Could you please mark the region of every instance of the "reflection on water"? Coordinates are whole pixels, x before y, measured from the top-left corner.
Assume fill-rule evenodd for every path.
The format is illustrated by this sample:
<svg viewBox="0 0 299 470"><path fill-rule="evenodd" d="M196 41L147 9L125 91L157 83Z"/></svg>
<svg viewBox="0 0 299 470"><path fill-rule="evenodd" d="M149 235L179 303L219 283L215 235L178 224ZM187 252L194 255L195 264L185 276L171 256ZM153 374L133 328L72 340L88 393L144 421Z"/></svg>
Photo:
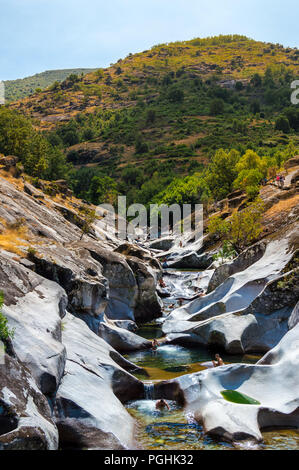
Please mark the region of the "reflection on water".
<svg viewBox="0 0 299 470"><path fill-rule="evenodd" d="M177 406L175 402L169 401L170 411L166 409L161 411L156 409L156 400L139 400L128 403L128 410L133 417L137 419L139 423L137 439L142 448L150 450L211 450L215 449L224 450L233 448L231 444L225 443L219 443L204 435L202 427L197 424L191 416L185 415L184 411Z"/></svg>
<svg viewBox="0 0 299 470"><path fill-rule="evenodd" d="M214 353L205 348L199 347L188 349L184 347L176 345L161 345L156 351L148 350L133 352L126 355L125 357L132 362L145 369L148 373L151 380L164 380L174 378L186 374L197 372L206 368L207 364L214 358ZM232 356L225 354L220 354L225 363L241 362L250 363L254 363L260 358L256 356Z"/></svg>

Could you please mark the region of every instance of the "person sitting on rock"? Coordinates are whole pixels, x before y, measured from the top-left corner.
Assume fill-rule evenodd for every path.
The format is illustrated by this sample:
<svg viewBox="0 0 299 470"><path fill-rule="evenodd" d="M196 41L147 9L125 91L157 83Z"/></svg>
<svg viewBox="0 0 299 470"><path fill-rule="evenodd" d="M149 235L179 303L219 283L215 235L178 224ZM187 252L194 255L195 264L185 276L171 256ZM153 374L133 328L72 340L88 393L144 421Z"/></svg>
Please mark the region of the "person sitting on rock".
<svg viewBox="0 0 299 470"><path fill-rule="evenodd" d="M216 354L215 357L215 358L217 360L213 361L212 360L214 367L219 367L224 365L224 361L222 359L219 355L220 354Z"/></svg>
<svg viewBox="0 0 299 470"><path fill-rule="evenodd" d="M170 407L166 400L162 399L161 399L156 402L156 409L163 410L164 408L168 408L166 409L170 410Z"/></svg>
<svg viewBox="0 0 299 470"><path fill-rule="evenodd" d="M166 284L163 279L160 279L159 281L159 285L161 288L165 288L166 286Z"/></svg>

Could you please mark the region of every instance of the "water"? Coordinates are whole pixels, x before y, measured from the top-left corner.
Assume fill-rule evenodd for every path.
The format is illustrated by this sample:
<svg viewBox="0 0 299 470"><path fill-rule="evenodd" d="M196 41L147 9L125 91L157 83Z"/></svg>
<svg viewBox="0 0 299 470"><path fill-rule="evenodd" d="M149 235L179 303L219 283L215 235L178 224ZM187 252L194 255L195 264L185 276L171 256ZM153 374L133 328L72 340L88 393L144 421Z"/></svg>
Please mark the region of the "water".
<svg viewBox="0 0 299 470"><path fill-rule="evenodd" d="M234 448L230 444L223 442L220 444L212 439L204 435L202 427L198 425L192 417L185 414L183 410L174 401L168 401L170 409L156 410L156 400L145 399L129 402L127 408L129 412L139 423L136 437L141 448L151 450L212 450L217 449L224 450Z"/></svg>
<svg viewBox="0 0 299 470"><path fill-rule="evenodd" d="M197 372L206 368L214 357L215 352L203 347L188 348L176 345L164 345L158 347L156 351L148 350L129 353L125 357L147 371L149 381L145 383L145 399L129 402L127 406L128 411L138 422L136 438L141 448L151 450L228 450L236 449L245 450L299 450L299 431L289 430L269 430L263 433L264 444L258 445L249 441L233 444L215 440L205 435L202 428L194 419L192 415L188 414L174 402L168 401L170 409L157 410L154 392L154 383L163 380L169 380L182 375ZM180 280L176 271L171 280L171 272L167 282L172 292L170 298L164 299L164 316L177 306L177 294L188 297L192 296L195 287L199 285L197 273L184 272ZM161 326L158 321L144 325L139 329L138 334L148 339L158 339L162 337ZM252 355L238 356L231 356L220 352L225 363L255 363L261 357ZM145 376L136 374L142 381Z"/></svg>
<svg viewBox="0 0 299 470"><path fill-rule="evenodd" d="M156 351L148 350L134 352L124 355L127 359L141 367L147 371L149 380L169 380L182 375L197 372L206 369L206 363L209 363L214 357L215 353L202 347L191 348L175 345L161 345ZM255 363L259 358L259 356L232 356L225 354L220 354L225 363L243 362L248 363ZM138 379L144 377L137 373ZM158 334L152 337L159 337ZM151 324L151 329L154 327Z"/></svg>

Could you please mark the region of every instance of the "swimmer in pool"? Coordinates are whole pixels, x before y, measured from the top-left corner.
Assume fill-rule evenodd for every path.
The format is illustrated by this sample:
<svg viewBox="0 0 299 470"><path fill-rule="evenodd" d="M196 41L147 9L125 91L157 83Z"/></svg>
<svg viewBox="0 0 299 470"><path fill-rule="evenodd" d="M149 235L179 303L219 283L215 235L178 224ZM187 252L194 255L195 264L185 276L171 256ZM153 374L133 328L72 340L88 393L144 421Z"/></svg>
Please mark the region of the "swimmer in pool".
<svg viewBox="0 0 299 470"><path fill-rule="evenodd" d="M166 400L162 399L156 402L156 409L163 410L164 408L168 408L166 409L170 410L170 407Z"/></svg>
<svg viewBox="0 0 299 470"><path fill-rule="evenodd" d="M159 344L157 340L155 338L152 342L152 350L155 351L157 350Z"/></svg>
<svg viewBox="0 0 299 470"><path fill-rule="evenodd" d="M216 354L215 357L215 358L217 360L213 361L212 360L214 367L219 367L224 365L224 361L222 359L219 355L220 354Z"/></svg>

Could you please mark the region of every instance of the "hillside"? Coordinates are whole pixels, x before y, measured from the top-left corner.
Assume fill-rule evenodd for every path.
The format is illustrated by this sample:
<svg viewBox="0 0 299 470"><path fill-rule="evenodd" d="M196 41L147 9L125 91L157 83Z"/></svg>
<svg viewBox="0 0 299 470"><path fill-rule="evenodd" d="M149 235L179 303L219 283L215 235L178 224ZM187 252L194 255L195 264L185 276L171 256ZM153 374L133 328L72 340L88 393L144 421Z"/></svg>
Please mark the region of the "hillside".
<svg viewBox="0 0 299 470"><path fill-rule="evenodd" d="M276 156L284 153L289 144L298 147L299 112L290 102L290 84L298 76L299 64L299 50L261 42L235 35L180 42L155 46L151 49L137 54L130 54L107 69L100 69L79 79L74 77L19 102L13 103L11 107L34 119L35 126L42 131L52 145L63 151L67 160L78 169L69 176L72 186L77 194L96 203L103 193L103 186L112 188L112 192L126 193L131 200L148 203L178 178L202 173L210 163L216 151L222 148L228 150L236 149L242 156L249 148L268 159L267 167L278 171L283 160L294 155ZM93 196L88 193L91 180L95 177L101 179L94 191ZM209 198L209 190L203 190L205 197Z"/></svg>
<svg viewBox="0 0 299 470"><path fill-rule="evenodd" d="M51 70L36 74L32 76L21 79L11 80L4 81L5 85L5 97L8 102L19 100L29 96L33 94L38 89L42 90L50 86L57 81L57 82L61 82L65 80L69 75L74 74L80 75L89 73L93 71L93 69L75 68L77 69Z"/></svg>

